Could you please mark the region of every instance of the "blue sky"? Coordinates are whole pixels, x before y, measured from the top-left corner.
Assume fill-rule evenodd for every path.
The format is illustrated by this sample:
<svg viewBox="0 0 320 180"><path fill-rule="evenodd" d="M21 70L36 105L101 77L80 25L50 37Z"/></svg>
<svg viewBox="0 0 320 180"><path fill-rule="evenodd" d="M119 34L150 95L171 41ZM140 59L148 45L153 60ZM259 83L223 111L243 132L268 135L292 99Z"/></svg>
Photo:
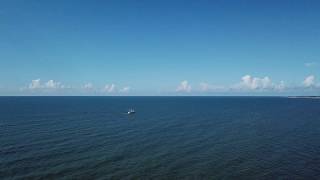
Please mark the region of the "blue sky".
<svg viewBox="0 0 320 180"><path fill-rule="evenodd" d="M320 95L320 58L320 1L291 0L273 1L186 1L83 1L77 0L63 1L1 0L0 5L0 95Z"/></svg>

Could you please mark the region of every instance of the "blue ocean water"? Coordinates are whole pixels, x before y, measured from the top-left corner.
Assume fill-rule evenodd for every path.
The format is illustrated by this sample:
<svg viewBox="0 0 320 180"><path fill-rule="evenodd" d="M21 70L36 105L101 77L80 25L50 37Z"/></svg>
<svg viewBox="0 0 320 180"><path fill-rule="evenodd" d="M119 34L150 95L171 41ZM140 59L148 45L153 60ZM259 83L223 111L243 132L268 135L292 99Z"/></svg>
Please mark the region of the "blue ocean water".
<svg viewBox="0 0 320 180"><path fill-rule="evenodd" d="M282 97L0 97L0 179L320 179L320 99L294 99ZM136 114L132 115L125 114L128 108L136 109Z"/></svg>

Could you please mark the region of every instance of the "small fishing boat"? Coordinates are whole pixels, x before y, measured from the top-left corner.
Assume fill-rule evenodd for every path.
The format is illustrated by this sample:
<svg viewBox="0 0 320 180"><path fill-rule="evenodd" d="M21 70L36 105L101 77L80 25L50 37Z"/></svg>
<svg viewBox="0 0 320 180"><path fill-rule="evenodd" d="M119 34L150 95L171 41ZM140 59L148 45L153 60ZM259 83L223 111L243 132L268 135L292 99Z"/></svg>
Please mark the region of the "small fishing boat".
<svg viewBox="0 0 320 180"><path fill-rule="evenodd" d="M135 110L133 109L129 109L127 113L130 114L134 114L135 112Z"/></svg>

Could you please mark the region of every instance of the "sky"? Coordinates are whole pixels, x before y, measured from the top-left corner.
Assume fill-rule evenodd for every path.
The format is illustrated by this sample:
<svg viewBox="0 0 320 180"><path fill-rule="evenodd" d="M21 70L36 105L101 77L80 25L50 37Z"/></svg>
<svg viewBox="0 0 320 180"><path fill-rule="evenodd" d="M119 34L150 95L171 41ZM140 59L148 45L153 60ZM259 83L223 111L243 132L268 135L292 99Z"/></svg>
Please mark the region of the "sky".
<svg viewBox="0 0 320 180"><path fill-rule="evenodd" d="M135 0L96 1L92 0L45 0L41 1L27 0L0 0L0 96L31 95L154 95L253 95L261 96L268 95L276 96L289 95L320 95L320 0L263 0L259 1L193 0L168 0L157 1Z"/></svg>

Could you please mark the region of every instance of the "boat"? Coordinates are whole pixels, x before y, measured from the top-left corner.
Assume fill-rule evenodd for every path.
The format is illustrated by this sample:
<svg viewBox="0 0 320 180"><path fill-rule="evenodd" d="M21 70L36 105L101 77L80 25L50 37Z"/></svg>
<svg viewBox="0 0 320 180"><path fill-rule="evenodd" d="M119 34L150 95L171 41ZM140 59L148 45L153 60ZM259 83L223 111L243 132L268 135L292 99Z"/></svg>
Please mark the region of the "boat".
<svg viewBox="0 0 320 180"><path fill-rule="evenodd" d="M135 112L135 110L133 109L129 109L127 113L130 114L134 114Z"/></svg>

